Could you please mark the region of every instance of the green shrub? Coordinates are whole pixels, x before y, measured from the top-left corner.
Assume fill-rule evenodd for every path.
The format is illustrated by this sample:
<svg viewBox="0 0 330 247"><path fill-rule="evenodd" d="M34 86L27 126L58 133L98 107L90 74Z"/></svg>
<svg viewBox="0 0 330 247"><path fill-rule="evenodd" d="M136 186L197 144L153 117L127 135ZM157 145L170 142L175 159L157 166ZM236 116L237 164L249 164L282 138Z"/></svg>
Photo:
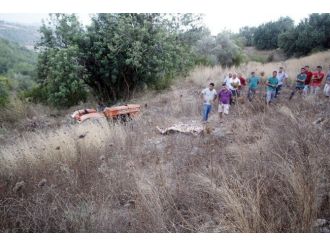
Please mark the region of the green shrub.
<svg viewBox="0 0 330 247"><path fill-rule="evenodd" d="M6 77L0 76L0 105L1 107L6 106L9 102L9 89L8 84L9 86L9 81Z"/></svg>

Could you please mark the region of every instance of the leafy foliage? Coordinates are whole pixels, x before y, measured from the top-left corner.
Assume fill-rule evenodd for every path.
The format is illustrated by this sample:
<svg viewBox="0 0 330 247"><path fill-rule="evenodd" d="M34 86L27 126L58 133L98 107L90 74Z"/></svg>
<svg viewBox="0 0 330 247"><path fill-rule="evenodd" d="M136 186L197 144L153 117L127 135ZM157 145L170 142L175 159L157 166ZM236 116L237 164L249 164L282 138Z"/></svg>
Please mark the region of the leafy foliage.
<svg viewBox="0 0 330 247"><path fill-rule="evenodd" d="M35 53L27 49L9 41L4 39L0 38L0 74L5 74L11 71L25 75L32 75L34 67L33 66L36 62L36 57L37 57Z"/></svg>
<svg viewBox="0 0 330 247"><path fill-rule="evenodd" d="M256 28L253 33L253 42L256 48L261 50L274 49L278 48L278 39L279 35L285 32L292 30L294 27L294 23L292 19L288 17L281 17L280 19L274 22L269 22L261 25Z"/></svg>
<svg viewBox="0 0 330 247"><path fill-rule="evenodd" d="M6 77L2 76L0 76L0 106L2 107L8 104L9 102L9 81Z"/></svg>
<svg viewBox="0 0 330 247"><path fill-rule="evenodd" d="M244 46L253 46L254 44L254 34L257 28L255 27L251 27L245 26L241 28L240 28L239 32L239 36L243 38L243 42Z"/></svg>
<svg viewBox="0 0 330 247"><path fill-rule="evenodd" d="M236 37L230 33L226 32L222 32L215 37L209 35L198 41L196 47L196 52L200 58L201 62L208 65L214 65L219 64L223 66L229 66L238 65L244 60L241 46L238 44L238 40L235 40Z"/></svg>
<svg viewBox="0 0 330 247"><path fill-rule="evenodd" d="M39 87L34 88L30 95L36 97L40 100L58 107L68 107L77 104L81 101L85 101L87 97L87 92L83 81L84 69L79 60L79 50L78 43L81 39L83 34L83 30L75 15L55 14L57 15L51 15L51 26L43 25L40 30L42 36L37 48L40 50L37 69ZM38 93L38 89L44 93L42 94Z"/></svg>
<svg viewBox="0 0 330 247"><path fill-rule="evenodd" d="M6 39L7 40L11 42L19 44L21 46L27 47L32 49L34 46L36 41L39 40L40 36L37 26L25 25L18 24L14 23L4 22L6 21L0 21L0 38Z"/></svg>
<svg viewBox="0 0 330 247"><path fill-rule="evenodd" d="M200 37L199 17L191 14L178 15L146 14L98 14L93 17L91 25L84 30L79 23L75 15L56 14L51 16L48 25L44 24L40 30L42 35L38 47L40 52L38 63L38 82L43 86L37 87L47 93L47 102L59 106L68 106L76 104L81 100L85 100L89 86L97 97L104 101L110 102L125 98L131 97L135 91L148 86L156 89L160 89L168 86L171 79L178 74L185 74L194 63L191 47ZM39 95L35 91L32 95Z"/></svg>
<svg viewBox="0 0 330 247"><path fill-rule="evenodd" d="M279 47L283 49L286 54L290 56L294 55L299 56L306 55L314 51L324 50L325 49L330 48L330 13L324 13L322 14L312 14L307 18L303 20L293 29L291 29L284 33L280 35L279 40Z"/></svg>
<svg viewBox="0 0 330 247"><path fill-rule="evenodd" d="M30 89L34 85L36 76L35 72L37 57L36 53L9 41L4 39L0 39L0 75L7 77L10 81L10 90L14 90L19 92L25 90Z"/></svg>

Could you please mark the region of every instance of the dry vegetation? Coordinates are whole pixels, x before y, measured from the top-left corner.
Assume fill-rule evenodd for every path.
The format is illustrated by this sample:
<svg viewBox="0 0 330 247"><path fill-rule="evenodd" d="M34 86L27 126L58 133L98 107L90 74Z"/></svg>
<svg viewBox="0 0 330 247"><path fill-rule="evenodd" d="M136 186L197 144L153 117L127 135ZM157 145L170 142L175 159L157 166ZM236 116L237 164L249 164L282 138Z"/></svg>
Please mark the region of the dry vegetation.
<svg viewBox="0 0 330 247"><path fill-rule="evenodd" d="M0 231L5 232L304 232L323 231L315 226L316 219L330 219L330 164L329 159L330 135L330 105L327 99L310 97L303 99L296 97L289 103L284 92L279 103L267 108L261 99L231 107L231 115L223 124L219 124L215 112L211 117L208 129L214 130L199 137L180 134L162 136L156 132L156 126L166 127L178 121L200 120L201 105L197 95L209 77L219 83L228 69L215 68L197 68L184 82L176 83L171 90L157 95L150 93L136 100L144 106L140 118L125 124L102 122L87 122L80 125L62 125L58 128L22 132L15 142L2 145L0 152ZM298 60L289 60L283 63L292 78L303 64L329 64L330 56L329 52ZM279 64L250 64L236 69L246 74L252 69L264 70L268 75ZM321 119L317 125L312 123L317 119Z"/></svg>

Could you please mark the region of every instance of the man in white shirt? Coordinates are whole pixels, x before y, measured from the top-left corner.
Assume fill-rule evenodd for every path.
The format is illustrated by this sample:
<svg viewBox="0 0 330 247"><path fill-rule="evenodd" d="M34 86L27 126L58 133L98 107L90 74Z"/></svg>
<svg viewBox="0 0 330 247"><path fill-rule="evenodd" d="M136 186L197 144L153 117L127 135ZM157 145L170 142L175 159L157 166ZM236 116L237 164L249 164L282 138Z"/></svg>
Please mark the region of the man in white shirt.
<svg viewBox="0 0 330 247"><path fill-rule="evenodd" d="M280 67L278 72L277 73L278 85L276 89L275 96L276 99L277 97L280 93L281 89L282 88L283 84L287 82L288 77L287 73L283 70L283 67Z"/></svg>
<svg viewBox="0 0 330 247"><path fill-rule="evenodd" d="M239 96L238 93L238 89L240 85L241 85L240 80L235 73L232 76L232 78L228 79L226 83L227 88L231 91L233 97L231 97L231 101L230 104L234 103L233 102L233 99L236 99L237 96Z"/></svg>
<svg viewBox="0 0 330 247"><path fill-rule="evenodd" d="M226 76L224 80L224 84L226 84L227 88L230 89L231 89L231 82L233 77L231 72L230 74L229 72L228 76Z"/></svg>
<svg viewBox="0 0 330 247"><path fill-rule="evenodd" d="M212 101L215 102L217 96L217 92L216 91L214 88L214 83L211 82L208 87L202 90L201 95L202 93L203 105L203 121L206 122L207 122L209 113L211 112L212 106Z"/></svg>

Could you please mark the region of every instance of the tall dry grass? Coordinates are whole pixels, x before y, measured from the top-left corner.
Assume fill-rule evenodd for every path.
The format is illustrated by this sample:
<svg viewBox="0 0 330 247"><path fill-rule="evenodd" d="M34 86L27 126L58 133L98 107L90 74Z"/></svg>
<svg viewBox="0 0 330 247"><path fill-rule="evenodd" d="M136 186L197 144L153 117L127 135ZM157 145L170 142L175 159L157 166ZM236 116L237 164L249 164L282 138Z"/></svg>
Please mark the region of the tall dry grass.
<svg viewBox="0 0 330 247"><path fill-rule="evenodd" d="M206 68L194 71L187 81L158 96L149 95L139 101L143 106L141 117L125 124L121 124L103 121L87 122L80 125L67 125L51 130L41 129L34 133L26 132L13 144L2 145L0 151L0 228L2 232L311 232L319 230L312 226L318 218L329 219L330 164L328 154L330 143L330 109L329 102L322 98L307 97L303 99L296 96L290 103L284 100L285 90L281 103L267 108L261 99L231 107L231 114L222 125L218 123L216 113L212 113L210 127L216 131L198 136L176 134L163 136L156 132L156 126L165 127L180 121L200 120L201 103L198 96L203 79L212 76L217 77L228 70ZM312 124L318 117L323 119L319 124Z"/></svg>
<svg viewBox="0 0 330 247"><path fill-rule="evenodd" d="M236 73L242 73L245 77L249 76L252 71L254 71L258 74L264 72L267 77L271 75L274 70L278 70L281 65L293 81L296 76L300 71L300 68L306 66L304 65L309 65L311 70L315 70L317 65L321 65L323 68L323 70L327 70L330 63L330 51L325 52L319 52L307 57L287 59L286 61L269 63L264 64L256 62L249 62L245 64L238 67L227 68L223 68L220 66L208 67L200 66L195 68L192 72L188 78L191 82L195 82L199 85L205 85L209 79L215 82L216 84L221 85L225 77L229 72Z"/></svg>

